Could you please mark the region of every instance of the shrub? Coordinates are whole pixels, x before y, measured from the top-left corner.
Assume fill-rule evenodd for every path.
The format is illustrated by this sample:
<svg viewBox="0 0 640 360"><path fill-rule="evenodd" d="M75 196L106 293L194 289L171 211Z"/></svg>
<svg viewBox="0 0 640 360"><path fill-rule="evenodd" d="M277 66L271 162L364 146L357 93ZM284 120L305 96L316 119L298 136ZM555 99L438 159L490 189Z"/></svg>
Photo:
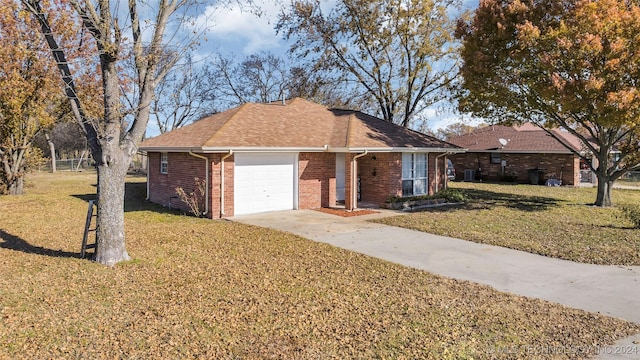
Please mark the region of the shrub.
<svg viewBox="0 0 640 360"><path fill-rule="evenodd" d="M194 179L195 183L195 190L191 192L187 193L182 187L177 187L175 190L181 201L188 205L191 211L196 217L200 217L204 215L204 209L206 189L206 182L197 177Z"/></svg>
<svg viewBox="0 0 640 360"><path fill-rule="evenodd" d="M440 198L444 198L449 202L466 202L469 200L466 194L460 190L456 189L449 188L444 190L443 190L435 194L434 197Z"/></svg>
<svg viewBox="0 0 640 360"><path fill-rule="evenodd" d="M622 215L632 222L634 225L634 227L640 229L640 206L638 205L623 205L620 209L622 213Z"/></svg>
<svg viewBox="0 0 640 360"><path fill-rule="evenodd" d="M499 181L504 182L512 182L512 183L517 181L517 174L513 173L509 174L499 175Z"/></svg>
<svg viewBox="0 0 640 360"><path fill-rule="evenodd" d="M435 199L441 199L443 198L447 200L447 202L465 202L469 200L465 193L458 189L448 188L437 193L433 195L425 195L404 197L392 196L389 197L386 202L391 203L422 200Z"/></svg>

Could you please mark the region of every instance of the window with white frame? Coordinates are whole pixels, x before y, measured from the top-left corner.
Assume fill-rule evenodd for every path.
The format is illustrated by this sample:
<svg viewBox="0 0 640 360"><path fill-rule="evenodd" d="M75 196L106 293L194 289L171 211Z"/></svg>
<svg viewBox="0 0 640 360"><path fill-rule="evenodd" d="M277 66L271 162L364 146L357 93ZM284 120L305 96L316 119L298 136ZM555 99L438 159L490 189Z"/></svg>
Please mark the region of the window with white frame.
<svg viewBox="0 0 640 360"><path fill-rule="evenodd" d="M168 174L168 154L167 152L163 152L161 153L160 162L160 173L163 174Z"/></svg>
<svg viewBox="0 0 640 360"><path fill-rule="evenodd" d="M427 153L403 153L402 160L402 196L407 196L422 195L427 193Z"/></svg>

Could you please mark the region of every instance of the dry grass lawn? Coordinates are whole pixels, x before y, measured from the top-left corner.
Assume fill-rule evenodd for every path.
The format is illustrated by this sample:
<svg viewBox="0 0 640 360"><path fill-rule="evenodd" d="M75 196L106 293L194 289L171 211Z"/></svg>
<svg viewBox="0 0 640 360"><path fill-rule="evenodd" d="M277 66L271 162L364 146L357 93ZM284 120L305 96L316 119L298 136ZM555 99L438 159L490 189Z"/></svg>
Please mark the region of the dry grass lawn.
<svg viewBox="0 0 640 360"><path fill-rule="evenodd" d="M450 184L452 188L458 188L471 199L467 204L458 206L433 208L407 215L377 220L382 223L488 244L496 245L553 257L580 262L607 265L640 265L640 229L632 229L632 223L621 215L621 211L616 208L601 208L590 206L596 198L596 188L576 188L455 182ZM640 190L621 190L613 189L612 198L615 204L640 204Z"/></svg>
<svg viewBox="0 0 640 360"><path fill-rule="evenodd" d="M130 358L295 359L396 358L400 359L581 358L622 337L640 331L639 325L545 302L498 292L484 286L448 279L271 230L224 221L214 221L173 214L142 201L145 188L143 179L132 179L127 187L126 218L127 247L134 260L109 268L77 258L87 205L84 199L94 192L94 174L31 174L26 196L0 198L0 358L91 358Z"/></svg>

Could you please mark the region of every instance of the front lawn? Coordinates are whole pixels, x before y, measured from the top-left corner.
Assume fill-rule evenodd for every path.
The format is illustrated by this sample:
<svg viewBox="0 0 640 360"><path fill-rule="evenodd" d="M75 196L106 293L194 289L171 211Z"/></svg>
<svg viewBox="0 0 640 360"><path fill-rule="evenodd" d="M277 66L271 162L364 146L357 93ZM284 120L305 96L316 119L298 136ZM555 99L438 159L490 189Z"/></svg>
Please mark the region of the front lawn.
<svg viewBox="0 0 640 360"><path fill-rule="evenodd" d="M133 260L110 268L78 258L88 199L95 191L93 174L30 175L26 196L0 198L0 358L135 358L154 359L179 358L244 359L411 358L451 359L488 358L581 358L614 341L640 330L639 325L542 301L501 293L485 286L445 278L272 230L225 221L214 221L178 215L144 202L145 179L134 179L127 185L126 220L127 247Z"/></svg>
<svg viewBox="0 0 640 360"><path fill-rule="evenodd" d="M377 220L382 223L488 244L496 245L579 262L609 265L640 265L640 229L632 229L632 223L623 217L618 208L600 208L587 205L595 200L596 188L565 188L524 185L510 185L456 182L449 185L464 192L471 199L467 204L460 206L433 208L407 215ZM611 197L616 204L640 204L640 190L614 190Z"/></svg>

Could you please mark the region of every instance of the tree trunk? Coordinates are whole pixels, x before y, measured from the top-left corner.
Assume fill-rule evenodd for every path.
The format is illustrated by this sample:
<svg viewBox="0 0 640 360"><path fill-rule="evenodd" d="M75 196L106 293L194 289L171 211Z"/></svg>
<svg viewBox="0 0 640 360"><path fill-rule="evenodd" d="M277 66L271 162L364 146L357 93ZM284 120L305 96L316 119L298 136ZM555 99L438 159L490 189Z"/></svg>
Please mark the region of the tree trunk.
<svg viewBox="0 0 640 360"><path fill-rule="evenodd" d="M25 149L19 149L21 150L7 152L2 150L2 158L0 158L0 166L2 166L2 170L0 172L0 185L4 185L4 189L8 195L22 195L24 191L25 161Z"/></svg>
<svg viewBox="0 0 640 360"><path fill-rule="evenodd" d="M597 192L597 196L595 204L597 206L604 207L608 207L612 206L611 195L611 190L613 185L613 181L608 177L600 175L602 174L597 174L598 181Z"/></svg>
<svg viewBox="0 0 640 360"><path fill-rule="evenodd" d="M52 173L55 173L57 169L56 168L56 160L55 145L51 139L50 138L49 134L45 134L45 137L48 143L50 150L51 163L52 169Z"/></svg>
<svg viewBox="0 0 640 360"><path fill-rule="evenodd" d="M17 175L10 180L8 186L8 191L9 195L22 195L24 192L24 179L23 175Z"/></svg>
<svg viewBox="0 0 640 360"><path fill-rule="evenodd" d="M96 261L107 266L114 266L117 262L125 261L130 259L125 247L124 206L125 178L128 162L122 161L112 162L109 166L102 164L97 166L98 176L98 187L97 238Z"/></svg>

